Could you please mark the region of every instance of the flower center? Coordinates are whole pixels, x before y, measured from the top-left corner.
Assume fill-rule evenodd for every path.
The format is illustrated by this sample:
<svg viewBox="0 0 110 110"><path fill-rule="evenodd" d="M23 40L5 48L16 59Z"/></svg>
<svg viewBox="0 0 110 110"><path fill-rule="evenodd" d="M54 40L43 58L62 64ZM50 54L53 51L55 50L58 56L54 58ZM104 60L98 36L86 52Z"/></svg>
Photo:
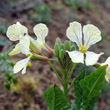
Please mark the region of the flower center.
<svg viewBox="0 0 110 110"><path fill-rule="evenodd" d="M87 52L87 48L85 46L81 45L79 51L83 53L86 53Z"/></svg>

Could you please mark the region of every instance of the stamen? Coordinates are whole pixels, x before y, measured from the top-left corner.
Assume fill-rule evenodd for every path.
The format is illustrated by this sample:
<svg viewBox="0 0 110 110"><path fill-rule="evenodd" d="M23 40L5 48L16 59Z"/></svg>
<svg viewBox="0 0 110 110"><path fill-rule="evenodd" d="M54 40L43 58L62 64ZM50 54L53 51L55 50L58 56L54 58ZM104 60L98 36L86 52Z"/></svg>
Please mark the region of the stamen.
<svg viewBox="0 0 110 110"><path fill-rule="evenodd" d="M86 53L87 52L87 48L86 47L82 45L82 47L81 45L79 51L83 53Z"/></svg>

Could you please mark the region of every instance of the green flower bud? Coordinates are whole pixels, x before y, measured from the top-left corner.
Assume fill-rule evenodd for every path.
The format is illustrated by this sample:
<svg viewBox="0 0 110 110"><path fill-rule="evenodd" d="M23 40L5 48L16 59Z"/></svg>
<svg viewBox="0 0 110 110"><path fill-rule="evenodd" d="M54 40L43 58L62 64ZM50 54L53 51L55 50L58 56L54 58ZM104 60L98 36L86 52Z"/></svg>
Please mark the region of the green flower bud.
<svg viewBox="0 0 110 110"><path fill-rule="evenodd" d="M72 46L70 46L70 51L74 51L76 49L74 45Z"/></svg>
<svg viewBox="0 0 110 110"><path fill-rule="evenodd" d="M64 51L65 50L61 49L59 55L60 58L63 59L64 59Z"/></svg>
<svg viewBox="0 0 110 110"><path fill-rule="evenodd" d="M60 46L60 50L63 49L64 51L64 44L61 44Z"/></svg>
<svg viewBox="0 0 110 110"><path fill-rule="evenodd" d="M37 60L44 61L44 62L48 61L48 57L35 54L32 54L34 55L30 58L33 60Z"/></svg>
<svg viewBox="0 0 110 110"><path fill-rule="evenodd" d="M70 46L68 41L65 41L64 44L64 49L66 50L70 50Z"/></svg>
<svg viewBox="0 0 110 110"><path fill-rule="evenodd" d="M74 43L75 42L69 41L70 48L71 46L75 46Z"/></svg>
<svg viewBox="0 0 110 110"><path fill-rule="evenodd" d="M56 38L56 40L55 44L57 44L61 45L61 41L60 38Z"/></svg>
<svg viewBox="0 0 110 110"><path fill-rule="evenodd" d="M56 56L59 57L59 53L60 49L59 44L56 43L54 47L54 51Z"/></svg>

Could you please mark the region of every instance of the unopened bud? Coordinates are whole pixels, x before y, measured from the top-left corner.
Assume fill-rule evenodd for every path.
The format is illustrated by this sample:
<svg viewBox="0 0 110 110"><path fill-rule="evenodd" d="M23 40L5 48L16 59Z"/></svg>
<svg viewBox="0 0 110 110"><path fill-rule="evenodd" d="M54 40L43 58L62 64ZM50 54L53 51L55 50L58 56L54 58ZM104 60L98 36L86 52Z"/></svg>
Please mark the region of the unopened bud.
<svg viewBox="0 0 110 110"><path fill-rule="evenodd" d="M75 42L69 41L70 48L71 46L75 46L74 43Z"/></svg>
<svg viewBox="0 0 110 110"><path fill-rule="evenodd" d="M61 42L60 38L56 38L56 40L55 45L56 43L60 45L61 43Z"/></svg>
<svg viewBox="0 0 110 110"><path fill-rule="evenodd" d="M59 56L62 60L64 57L64 51L65 50L61 49L59 55Z"/></svg>
<svg viewBox="0 0 110 110"><path fill-rule="evenodd" d="M73 45L71 46L70 47L70 51L74 51L75 50L75 46Z"/></svg>
<svg viewBox="0 0 110 110"><path fill-rule="evenodd" d="M64 44L64 49L69 51L70 49L69 41L65 41Z"/></svg>
<svg viewBox="0 0 110 110"><path fill-rule="evenodd" d="M33 60L37 60L44 61L44 62L48 61L48 57L39 55L38 54L34 54L31 58Z"/></svg>
<svg viewBox="0 0 110 110"><path fill-rule="evenodd" d="M59 54L60 48L58 44L55 44L54 48L55 52L54 50L56 56L59 57Z"/></svg>
<svg viewBox="0 0 110 110"><path fill-rule="evenodd" d="M54 53L54 49L53 49L46 44L45 45L45 46L50 54L53 54Z"/></svg>

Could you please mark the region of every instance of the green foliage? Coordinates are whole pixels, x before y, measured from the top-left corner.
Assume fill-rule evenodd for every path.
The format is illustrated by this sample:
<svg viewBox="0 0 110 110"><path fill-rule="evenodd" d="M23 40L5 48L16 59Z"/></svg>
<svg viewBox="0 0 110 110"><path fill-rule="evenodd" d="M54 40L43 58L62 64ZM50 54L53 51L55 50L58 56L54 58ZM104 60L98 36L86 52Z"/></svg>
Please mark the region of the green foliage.
<svg viewBox="0 0 110 110"><path fill-rule="evenodd" d="M7 30L7 26L2 22L0 20L0 33L5 34Z"/></svg>
<svg viewBox="0 0 110 110"><path fill-rule="evenodd" d="M0 46L10 46L12 43L4 37L0 37Z"/></svg>
<svg viewBox="0 0 110 110"><path fill-rule="evenodd" d="M54 22L53 21L53 19L51 17L51 10L47 4L43 3L39 4L41 5L35 6L33 7L34 13L33 15L33 12L31 16L30 14L31 19L38 23L41 22L47 23L45 22L50 23Z"/></svg>
<svg viewBox="0 0 110 110"><path fill-rule="evenodd" d="M9 60L8 61L9 55L8 55L10 51L10 49L11 51L13 47L11 48L5 52L0 53L0 70L2 73L1 77L0 75L1 79L3 77L5 77L5 80L3 84L7 89L10 89L11 82L12 83L16 85L18 81L17 76L14 74L13 73L12 68L13 70L14 63L15 62L13 62Z"/></svg>
<svg viewBox="0 0 110 110"><path fill-rule="evenodd" d="M86 72L85 71L81 72L81 74L75 79L74 84L75 93L75 97L74 106L76 103L77 109L79 109L80 110L82 101L82 97L83 93L82 94L82 89L79 82L83 79L84 79L84 78L86 74ZM76 108L76 107L75 106L75 108ZM73 110L74 110L74 109L73 108Z"/></svg>
<svg viewBox="0 0 110 110"><path fill-rule="evenodd" d="M94 7L92 3L90 3L90 0L64 0L64 3L69 6L69 7L74 9L85 8L93 8Z"/></svg>
<svg viewBox="0 0 110 110"><path fill-rule="evenodd" d="M75 90L75 102L74 104L76 105L77 109L76 109L75 108L71 110L75 110L93 110L94 106L95 102L96 104L97 99L101 92L101 90L104 84L104 82L106 71L106 66L105 68L104 66L99 68L95 71L97 72L91 73L91 74L84 77L85 73L83 72L76 78L74 82Z"/></svg>
<svg viewBox="0 0 110 110"><path fill-rule="evenodd" d="M70 110L70 104L69 106L68 102L63 93L60 89L59 87L56 87L53 85L49 87L47 91L43 93L43 96L48 106L48 110Z"/></svg>
<svg viewBox="0 0 110 110"><path fill-rule="evenodd" d="M70 57L68 55L67 51L74 51L75 50L75 46L73 42L71 41L65 41L64 44L62 44L60 39L58 38L57 38L55 43L54 50L54 54L57 56L58 60L62 66L63 67L68 70L69 70L72 64Z"/></svg>

